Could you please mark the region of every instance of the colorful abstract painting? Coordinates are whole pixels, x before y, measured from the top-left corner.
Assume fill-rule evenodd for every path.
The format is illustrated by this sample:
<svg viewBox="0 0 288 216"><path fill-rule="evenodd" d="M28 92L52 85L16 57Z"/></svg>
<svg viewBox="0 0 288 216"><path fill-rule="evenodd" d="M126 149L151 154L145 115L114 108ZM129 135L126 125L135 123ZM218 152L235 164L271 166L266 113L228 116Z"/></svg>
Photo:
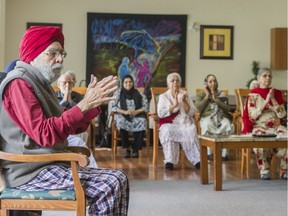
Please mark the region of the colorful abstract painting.
<svg viewBox="0 0 288 216"><path fill-rule="evenodd" d="M185 85L185 70L186 48L186 37L187 15L158 15L136 14L124 14L88 13L87 20L87 63L86 80L90 80L90 75L94 74L99 80L108 75L117 75L119 80L128 73L133 76L138 87L149 88L153 86L157 86L161 87L166 86L166 78L169 73L176 72L180 73L182 80L182 85Z"/></svg>

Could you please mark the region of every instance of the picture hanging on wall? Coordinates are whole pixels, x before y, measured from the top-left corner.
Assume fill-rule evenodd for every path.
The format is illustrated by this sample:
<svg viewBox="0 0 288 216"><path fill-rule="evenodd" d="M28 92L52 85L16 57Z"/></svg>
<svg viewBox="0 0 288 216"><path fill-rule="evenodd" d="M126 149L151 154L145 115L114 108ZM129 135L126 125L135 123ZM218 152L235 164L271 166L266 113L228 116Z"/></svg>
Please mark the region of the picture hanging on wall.
<svg viewBox="0 0 288 216"><path fill-rule="evenodd" d="M201 25L200 28L200 59L228 59L232 60L233 58L233 39L234 27L232 26L226 26L206 25Z"/></svg>
<svg viewBox="0 0 288 216"><path fill-rule="evenodd" d="M62 30L62 24L60 23L44 23L40 22L42 23L38 22L27 22L26 25L26 29L28 29L32 26L57 26L61 28Z"/></svg>
<svg viewBox="0 0 288 216"><path fill-rule="evenodd" d="M89 82L92 73L100 80L109 75L117 75L119 80L128 73L134 78L137 87L143 87L147 89L153 86L167 86L166 82L166 78L169 73L175 72L179 72L181 76L183 85L185 85L185 69L186 47L186 37L187 15L158 15L136 14L126 14L88 13L87 19L87 62L86 81Z"/></svg>

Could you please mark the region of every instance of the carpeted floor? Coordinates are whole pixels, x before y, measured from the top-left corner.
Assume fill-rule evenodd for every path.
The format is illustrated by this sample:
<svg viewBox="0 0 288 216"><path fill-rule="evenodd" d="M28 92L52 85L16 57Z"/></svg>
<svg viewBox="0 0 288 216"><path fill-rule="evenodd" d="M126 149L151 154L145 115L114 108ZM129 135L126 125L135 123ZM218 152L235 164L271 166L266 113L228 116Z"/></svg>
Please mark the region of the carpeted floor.
<svg viewBox="0 0 288 216"><path fill-rule="evenodd" d="M157 181L135 181L130 181L130 190L129 216L218 216L287 216L287 181L279 180L264 181L258 180L236 180L223 182L223 191L217 192L213 191L213 184L206 185L202 185L197 181L188 180L170 181L161 180ZM73 212L43 212L43 216L71 216L76 214Z"/></svg>

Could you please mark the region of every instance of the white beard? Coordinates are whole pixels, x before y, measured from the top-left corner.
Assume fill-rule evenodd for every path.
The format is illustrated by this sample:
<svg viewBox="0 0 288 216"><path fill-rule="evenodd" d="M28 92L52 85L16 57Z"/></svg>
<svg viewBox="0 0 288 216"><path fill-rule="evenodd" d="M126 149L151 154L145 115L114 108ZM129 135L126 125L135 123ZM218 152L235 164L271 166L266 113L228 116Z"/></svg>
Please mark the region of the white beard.
<svg viewBox="0 0 288 216"><path fill-rule="evenodd" d="M50 83L52 83L58 79L60 77L62 68L63 68L63 65L59 63L56 63L52 66L44 64L40 62L35 59L33 66L39 70L40 70L45 79Z"/></svg>

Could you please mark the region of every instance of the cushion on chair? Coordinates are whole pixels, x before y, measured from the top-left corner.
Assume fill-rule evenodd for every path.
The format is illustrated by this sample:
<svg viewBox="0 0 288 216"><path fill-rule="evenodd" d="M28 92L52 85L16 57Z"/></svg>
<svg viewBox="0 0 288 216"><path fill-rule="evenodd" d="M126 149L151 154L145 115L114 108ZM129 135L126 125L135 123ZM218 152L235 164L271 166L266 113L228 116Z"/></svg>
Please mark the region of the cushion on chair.
<svg viewBox="0 0 288 216"><path fill-rule="evenodd" d="M53 190L33 191L29 191L21 190L13 188L6 188L1 192L0 199L24 199L43 200L75 200L75 191L73 190Z"/></svg>

